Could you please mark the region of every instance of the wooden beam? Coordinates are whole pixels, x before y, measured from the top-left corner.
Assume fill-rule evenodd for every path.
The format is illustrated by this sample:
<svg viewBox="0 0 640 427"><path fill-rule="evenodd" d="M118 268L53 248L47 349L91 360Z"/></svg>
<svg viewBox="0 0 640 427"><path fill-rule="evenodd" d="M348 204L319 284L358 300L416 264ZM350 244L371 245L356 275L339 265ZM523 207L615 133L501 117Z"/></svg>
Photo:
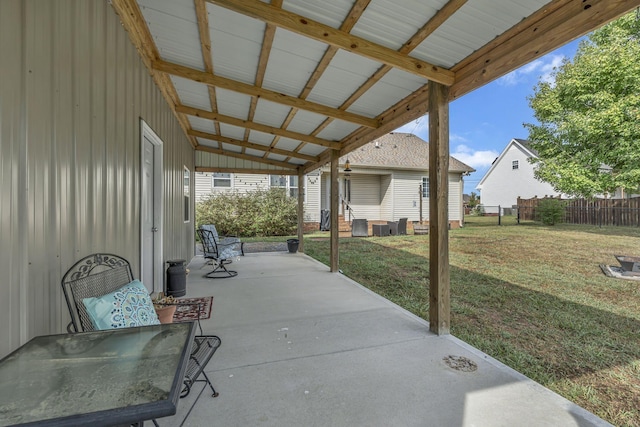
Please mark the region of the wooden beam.
<svg viewBox="0 0 640 427"><path fill-rule="evenodd" d="M211 48L211 40L209 28L209 22L207 13L205 0L194 0L195 7L202 54L206 72L213 74L214 72ZM209 86L208 89L211 107L211 111L218 111L217 104L217 97L215 87ZM215 122L214 126L216 134L220 134L219 123Z"/></svg>
<svg viewBox="0 0 640 427"><path fill-rule="evenodd" d="M377 44L363 38L352 35L346 32L312 20L285 10L277 8L257 0L207 0L212 3L239 13L277 26L296 33L345 50L410 73L431 80L447 85L454 84L454 73L443 68L398 52L394 50Z"/></svg>
<svg viewBox="0 0 640 427"><path fill-rule="evenodd" d="M294 97L223 77L204 72L177 64L161 60L152 61L152 66L154 70L159 71L212 86L260 98L284 105L308 111L342 120L375 129L378 125L377 120L302 99Z"/></svg>
<svg viewBox="0 0 640 427"><path fill-rule="evenodd" d="M290 169L297 169L298 165L291 164L289 163L252 156L246 154L233 152L225 150L219 148L209 147L202 145L198 145L194 150L215 154L247 160L271 165L283 168Z"/></svg>
<svg viewBox="0 0 640 427"><path fill-rule="evenodd" d="M343 140L343 149L341 149L341 156L397 128L427 112L427 100L426 96L417 103L412 100L417 92L427 93L425 86L400 102L402 106L394 106L378 116L380 127L372 132L361 128ZM414 49L465 4L469 0L450 0L421 28L403 45L399 52L406 54ZM338 108L347 109L389 72L393 68L384 64L366 81ZM321 157L320 164L329 161L330 154L327 150ZM396 113L401 111L402 115L392 119L390 117ZM327 120L320 126L325 127L329 124L331 120ZM309 165L307 171L318 167L315 165Z"/></svg>
<svg viewBox="0 0 640 427"><path fill-rule="evenodd" d="M292 157L314 162L318 161L318 157L294 152L292 151L275 148L270 146L253 143L246 141L242 141L227 137L194 130L189 130L188 134L192 136L237 146L266 152L266 154L272 153L274 154Z"/></svg>
<svg viewBox="0 0 640 427"><path fill-rule="evenodd" d="M448 193L449 145L449 127L448 88L435 82L429 82L429 230L430 275L429 280L429 318L430 330L438 335L449 334L450 330L450 286L448 232Z"/></svg>
<svg viewBox="0 0 640 427"><path fill-rule="evenodd" d="M215 172L228 173L235 173L258 174L262 174L285 175L290 176L297 175L299 171L290 169L286 170L276 169L268 169L246 168L238 168L236 167L232 168L210 167L205 167L201 166L195 168L195 172L204 172L211 173Z"/></svg>
<svg viewBox="0 0 640 427"><path fill-rule="evenodd" d="M375 130L360 128L342 140L342 147L340 151L341 156L347 154L352 151L371 141L384 135L413 120L423 116L428 112L428 90L426 85L397 103L379 116L381 124L379 128ZM316 169L329 162L331 158L331 150L325 150L319 157L319 161L313 164L305 165L304 170L306 174Z"/></svg>
<svg viewBox="0 0 640 427"><path fill-rule="evenodd" d="M298 250L299 252L304 253L304 198L306 183L306 177L301 168L298 171L298 195L297 224L297 231L299 243Z"/></svg>
<svg viewBox="0 0 640 427"><path fill-rule="evenodd" d="M270 134L311 143L335 149L340 148L340 143L323 139L316 137L269 126L220 114L182 105L178 105L174 108L179 112L185 114L220 122L243 128L249 128L258 131Z"/></svg>
<svg viewBox="0 0 640 427"><path fill-rule="evenodd" d="M339 271L339 231L338 220L339 198L339 184L338 180L339 154L338 150L331 150L330 191L330 271L335 273Z"/></svg>
<svg viewBox="0 0 640 427"><path fill-rule="evenodd" d="M640 6L640 0L586 0L582 1L564 0L555 0L519 23L452 68L456 75L456 81L450 92L450 99L455 99L506 74L559 47Z"/></svg>

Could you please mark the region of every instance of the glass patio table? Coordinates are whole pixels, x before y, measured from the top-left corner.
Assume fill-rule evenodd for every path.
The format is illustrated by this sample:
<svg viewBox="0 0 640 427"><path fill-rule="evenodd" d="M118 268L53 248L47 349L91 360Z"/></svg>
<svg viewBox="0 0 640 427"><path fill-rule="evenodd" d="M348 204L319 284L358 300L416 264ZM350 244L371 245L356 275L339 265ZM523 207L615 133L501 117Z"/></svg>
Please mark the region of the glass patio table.
<svg viewBox="0 0 640 427"><path fill-rule="evenodd" d="M0 361L0 425L59 426L108 426L134 423L176 414L178 400L195 332L195 323L189 322L81 333L44 336L34 338Z"/></svg>

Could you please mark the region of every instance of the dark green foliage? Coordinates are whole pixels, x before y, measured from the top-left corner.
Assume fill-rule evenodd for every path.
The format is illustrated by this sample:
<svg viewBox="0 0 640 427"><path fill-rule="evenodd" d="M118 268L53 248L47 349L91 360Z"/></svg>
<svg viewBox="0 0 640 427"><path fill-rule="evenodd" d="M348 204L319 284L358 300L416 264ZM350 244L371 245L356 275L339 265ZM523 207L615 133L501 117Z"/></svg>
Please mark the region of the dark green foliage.
<svg viewBox="0 0 640 427"><path fill-rule="evenodd" d="M245 237L256 236L280 236L296 234L297 225L297 200L287 196L286 191L280 188L273 188L266 190L258 190L248 193L233 192L213 194L207 199L196 204L196 222L198 227L203 224L214 224L221 235L233 235Z"/></svg>
<svg viewBox="0 0 640 427"><path fill-rule="evenodd" d="M540 200L536 210L536 216L537 220L542 222L545 225L553 225L564 222L565 212L567 203L558 199L549 198Z"/></svg>

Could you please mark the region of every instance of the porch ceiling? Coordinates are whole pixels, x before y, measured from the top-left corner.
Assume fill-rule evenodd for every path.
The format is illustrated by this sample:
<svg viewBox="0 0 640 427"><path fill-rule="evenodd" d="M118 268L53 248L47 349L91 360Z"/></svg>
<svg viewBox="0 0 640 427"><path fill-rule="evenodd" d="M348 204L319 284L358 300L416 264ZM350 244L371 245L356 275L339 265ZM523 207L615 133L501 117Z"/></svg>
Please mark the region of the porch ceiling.
<svg viewBox="0 0 640 427"><path fill-rule="evenodd" d="M391 0L273 0L269 3L257 0L112 0L113 6L196 151L196 171L259 172L268 170L292 174L311 171L330 161L332 149L339 150L341 156L428 112L428 80L450 86L450 100L461 96L640 6L640 0Z"/></svg>

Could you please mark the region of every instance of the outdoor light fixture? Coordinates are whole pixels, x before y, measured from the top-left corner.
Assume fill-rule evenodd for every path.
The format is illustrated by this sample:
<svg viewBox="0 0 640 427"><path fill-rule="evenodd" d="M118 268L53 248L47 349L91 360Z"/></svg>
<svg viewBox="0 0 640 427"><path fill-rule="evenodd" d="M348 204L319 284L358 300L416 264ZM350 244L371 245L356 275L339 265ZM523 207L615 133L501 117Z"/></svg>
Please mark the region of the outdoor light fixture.
<svg viewBox="0 0 640 427"><path fill-rule="evenodd" d="M345 172L351 172L349 159L347 159L345 163L344 173Z"/></svg>

